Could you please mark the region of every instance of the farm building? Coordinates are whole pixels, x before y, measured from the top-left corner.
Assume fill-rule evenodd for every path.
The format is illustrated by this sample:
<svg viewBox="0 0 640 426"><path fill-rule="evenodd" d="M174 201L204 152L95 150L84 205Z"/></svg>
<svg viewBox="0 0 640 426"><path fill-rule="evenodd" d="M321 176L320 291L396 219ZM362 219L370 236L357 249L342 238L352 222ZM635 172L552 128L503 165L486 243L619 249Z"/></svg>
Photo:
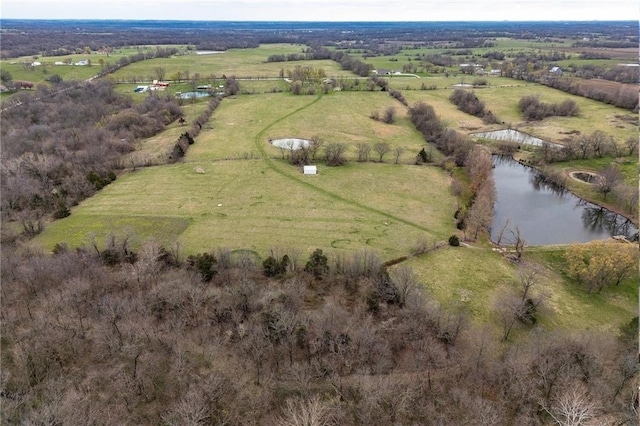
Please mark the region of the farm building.
<svg viewBox="0 0 640 426"><path fill-rule="evenodd" d="M556 65L549 70L549 73L557 75L562 75L563 73L562 69Z"/></svg>
<svg viewBox="0 0 640 426"><path fill-rule="evenodd" d="M303 166L303 173L306 175L316 175L317 173L317 166L313 165L307 165Z"/></svg>
<svg viewBox="0 0 640 426"><path fill-rule="evenodd" d="M164 91L169 85L169 83L164 82L160 82L157 80L153 80L153 82L151 86L150 85L149 90L158 91Z"/></svg>

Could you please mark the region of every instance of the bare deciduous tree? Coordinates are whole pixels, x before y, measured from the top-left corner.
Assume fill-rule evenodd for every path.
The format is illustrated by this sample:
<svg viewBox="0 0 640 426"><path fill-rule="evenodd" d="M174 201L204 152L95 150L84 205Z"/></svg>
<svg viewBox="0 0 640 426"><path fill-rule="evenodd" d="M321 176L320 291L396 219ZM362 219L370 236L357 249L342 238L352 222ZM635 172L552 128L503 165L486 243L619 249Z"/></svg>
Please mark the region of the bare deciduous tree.
<svg viewBox="0 0 640 426"><path fill-rule="evenodd" d="M323 400L319 395L315 395L309 399L297 399L293 398L287 399L286 404L282 415L279 419L278 424L285 426L325 426L334 424L333 415L333 404L331 401Z"/></svg>
<svg viewBox="0 0 640 426"><path fill-rule="evenodd" d="M545 411L551 416L556 423L561 426L579 426L588 424L589 421L597 417L599 409L588 393L580 383L574 383L572 386L565 388L561 394L554 400L549 408L545 407Z"/></svg>
<svg viewBox="0 0 640 426"><path fill-rule="evenodd" d="M389 144L385 142L377 142L376 144L375 142L373 149L378 153L379 157L379 162L383 162L383 158L385 154L389 152L391 148Z"/></svg>
<svg viewBox="0 0 640 426"><path fill-rule="evenodd" d="M395 157L395 164L398 164L400 156L401 156L405 149L399 146L394 149Z"/></svg>
<svg viewBox="0 0 640 426"><path fill-rule="evenodd" d="M369 161L369 158L371 149L371 145L365 142L361 142L356 144L356 147L358 155L358 162L365 162Z"/></svg>
<svg viewBox="0 0 640 426"><path fill-rule="evenodd" d="M612 192L616 185L621 181L622 177L620 172L618 168L610 165L600 172L598 179L596 181L596 186L599 192L603 195L606 200L609 193Z"/></svg>
<svg viewBox="0 0 640 426"><path fill-rule="evenodd" d="M401 266L392 270L390 275L393 283L397 289L399 297L399 303L400 307L404 307L407 303L413 293L421 291L421 285L419 279L410 266Z"/></svg>
<svg viewBox="0 0 640 426"><path fill-rule="evenodd" d="M344 155L346 151L346 145L342 143L334 142L325 145L325 158L327 166L340 166L346 164L346 159Z"/></svg>
<svg viewBox="0 0 640 426"><path fill-rule="evenodd" d="M383 121L388 124L390 124L394 123L395 119L396 111L394 107L389 107L385 109L383 117Z"/></svg>

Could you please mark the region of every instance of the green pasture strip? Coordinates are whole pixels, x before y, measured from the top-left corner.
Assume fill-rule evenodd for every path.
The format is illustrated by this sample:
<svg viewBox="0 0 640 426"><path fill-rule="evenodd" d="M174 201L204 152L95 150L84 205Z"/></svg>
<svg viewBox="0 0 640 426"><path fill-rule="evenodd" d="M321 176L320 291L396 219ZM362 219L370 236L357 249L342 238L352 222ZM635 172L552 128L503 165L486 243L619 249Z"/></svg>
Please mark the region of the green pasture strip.
<svg viewBox="0 0 640 426"><path fill-rule="evenodd" d="M225 98L213 114L208 127L206 125L196 139L196 143L189 148L185 160L189 162L208 162L214 160L242 158L249 156L257 157L261 155L254 142L255 135L261 131L266 124L279 117L307 104L316 97L302 96L294 96L290 94L281 93L279 94L268 94L252 96L246 95ZM263 144L267 145L267 140L263 140Z"/></svg>
<svg viewBox="0 0 640 426"><path fill-rule="evenodd" d="M483 90L484 88L501 87L509 87L524 86L531 83L520 80L497 76L473 76L450 73L448 77L442 74L435 74L418 78L407 76L386 76L384 77L392 88L403 91L417 90L424 91L420 88L424 85L428 91L443 89L453 90L459 84L472 84L477 80L485 80L487 84L476 88L470 87L462 87L466 90Z"/></svg>
<svg viewBox="0 0 640 426"><path fill-rule="evenodd" d="M491 301L501 288L511 282L515 275L514 268L499 255L489 249L483 248L452 247L448 246L409 260L403 264L411 267L425 285L428 295L447 308L459 308L469 313L471 317L480 322L492 322Z"/></svg>
<svg viewBox="0 0 640 426"><path fill-rule="evenodd" d="M519 293L520 285L516 268L500 255L487 248L447 247L407 261L403 264L412 267L425 286L428 295L446 307L468 312L475 322L481 324L492 324L496 333L500 332L500 319L495 310L495 304L499 297L508 292ZM556 248L530 248L531 253L525 253L525 257L545 265L544 274L539 284L532 290L534 296L544 298L537 316L539 320L534 327L517 324L514 330L514 338L535 328L556 329L602 330L616 333L619 326L628 323L637 313L637 280L629 280L617 287L607 288L600 294L591 294L560 276L557 271L559 266L556 261L549 262L548 251L553 252Z"/></svg>
<svg viewBox="0 0 640 426"><path fill-rule="evenodd" d="M285 92L290 90L290 84L283 79L270 79L266 80L258 79L251 79L249 80L242 80L239 82L240 90L240 94L244 95L265 94L279 92Z"/></svg>
<svg viewBox="0 0 640 426"><path fill-rule="evenodd" d="M614 165L620 172L625 183L633 187L638 187L638 160L637 155L620 159L615 159L608 157L586 160L574 160L569 162L553 163L548 166L549 168L562 171L568 177L569 173L575 171L600 172L610 165ZM590 184L574 179L566 178L566 186L569 191L584 199L615 210L616 200L615 194L609 194L606 199L595 185ZM634 221L637 223L637 216Z"/></svg>
<svg viewBox="0 0 640 426"><path fill-rule="evenodd" d="M622 58L602 59L579 59L576 54L575 57L570 58L572 59L567 59L553 62L555 65L560 67L564 69L571 66L585 66L587 65L599 67L614 67L626 60Z"/></svg>
<svg viewBox="0 0 640 426"><path fill-rule="evenodd" d="M52 223L33 242L50 250L58 242L65 242L71 246L83 245L94 234L105 235L110 232L121 234L129 232L138 235L140 240L151 238L161 241L179 242L185 253L196 253L222 246L237 249L251 249L263 253L278 245L305 250L317 247L329 250L345 250L350 252L367 248L378 252L387 259L406 255L426 233L403 220L393 220L389 214L369 209L316 189L311 185L297 185L288 177L269 166L265 160L213 162L202 171L195 170L197 166L188 163L142 169L124 176L72 209L72 216ZM390 203L399 203L394 194L388 194ZM158 228L155 224L163 220L167 222Z"/></svg>
<svg viewBox="0 0 640 426"><path fill-rule="evenodd" d="M193 78L197 73L201 79L211 79L214 75L218 80L224 76L235 76L239 78L251 77L272 78L278 78L281 70L293 69L297 65L324 69L328 77L343 75L351 75L350 71L342 71L340 65L330 60L278 62L267 62L269 55L277 54L302 53L304 46L291 44L264 44L257 48L239 49L230 49L221 53L202 55L198 55L194 52L184 55L177 55L170 58L160 58L135 63L122 68L112 75L117 80L128 80L135 78L139 81L143 81L157 78L155 70L158 66L165 70L165 79L170 79L172 75L178 72L189 73L189 77Z"/></svg>
<svg viewBox="0 0 640 426"><path fill-rule="evenodd" d="M487 126L479 118L461 111L448 99L454 90L445 90L409 91L402 92L411 107L419 102L431 105L446 127L450 127L462 131L479 131Z"/></svg>
<svg viewBox="0 0 640 426"><path fill-rule="evenodd" d="M556 327L609 330L614 333L618 332L618 327L629 322L633 317L638 315L638 276L637 272L618 286L608 287L598 294L590 293L574 281L563 275L566 267L565 254L568 246L545 246L531 248L528 255L532 260L545 265L550 280L543 290L547 295L545 306L553 312L548 318L549 322L548 328ZM542 325L546 325L545 312L541 316Z"/></svg>
<svg viewBox="0 0 640 426"><path fill-rule="evenodd" d="M372 146L379 142L387 142L393 149L383 157L384 162L395 162L393 150L398 147L404 149L399 161L405 163L413 163L417 154L424 145L424 141L409 120L406 107L384 92L341 92L324 95L320 101L297 113L295 117L274 123L265 135L263 147L267 140L294 137L308 139L317 135L327 143L337 142L347 144L346 158L352 161L357 161L356 143L368 143ZM390 107L394 108L396 113L395 122L391 124L373 120L369 116L376 110L383 117L385 110ZM266 154L277 158L282 156L282 151L274 146L266 145ZM379 155L372 148L371 155L372 160L378 161Z"/></svg>
<svg viewBox="0 0 640 426"><path fill-rule="evenodd" d="M150 51L155 51L156 46L138 46L134 48L117 48L109 55L93 52L89 54L84 53L56 56L43 56L39 55L8 59L0 61L0 68L10 72L14 80L30 81L36 83L44 82L49 77L56 74L61 76L65 80L82 80L87 79L99 73L102 68L101 63L113 64L123 57L127 57L141 52ZM91 66L63 65L56 65L56 61L65 63L70 62L74 64L82 60L90 60ZM43 65L31 68L23 67L23 63L31 64L36 61ZM176 47L180 48L182 46L165 46L168 47Z"/></svg>
<svg viewBox="0 0 640 426"><path fill-rule="evenodd" d="M638 114L600 102L582 97L569 94L558 90L535 84L525 86L489 88L475 91L480 100L484 101L487 108L495 113L503 122L518 126L518 129L546 140L554 142L560 142L567 137L569 132L577 130L584 134L590 134L598 130L615 137L618 143L622 143L630 137L637 137L638 133L637 124L619 117L630 118L637 117ZM535 122L528 122L524 121L518 109L518 103L523 96L537 95L542 102L551 103L558 103L568 99L573 100L580 109L580 115L573 117L550 117L544 120Z"/></svg>
<svg viewBox="0 0 640 426"><path fill-rule="evenodd" d="M308 182L312 182L314 186L335 194L351 199L363 205L370 206L419 225L429 230L429 237L443 240L456 232L453 218L456 208L455 198L450 194L451 178L439 168L424 166L371 163L352 163L346 166L330 168L320 166L318 176L306 176Z"/></svg>
<svg viewBox="0 0 640 426"><path fill-rule="evenodd" d="M568 163L556 163L552 164L553 167L557 167L566 170L581 170L595 172L600 171L613 164L621 173L626 183L637 185L639 176L638 175L638 157L634 155L617 161L609 157L598 158L585 160L574 160ZM588 185L589 187L593 187L593 185Z"/></svg>
<svg viewBox="0 0 640 426"><path fill-rule="evenodd" d="M11 74L13 81L27 81L35 84L44 83L48 84L47 79L54 75L59 75L64 81L79 80L85 80L98 74L102 68L96 63L90 66L60 65L56 65L52 62L42 62L42 65L25 69L22 64L13 60L4 60L0 62L0 68L7 71ZM27 62L31 63L37 60L32 58ZM86 59L90 56L86 54Z"/></svg>
<svg viewBox="0 0 640 426"><path fill-rule="evenodd" d="M208 102L204 101L191 104L183 105L182 110L184 114L185 124L180 124L177 120L172 123L162 132L149 138L138 140L134 143L136 150L126 155L124 159L124 166L129 167L133 164L144 164L146 159L153 163L160 163L165 161L169 152L175 144L182 133L189 131L191 123L205 110Z"/></svg>
<svg viewBox="0 0 640 426"><path fill-rule="evenodd" d="M551 43L543 41L539 41L527 39L519 39L498 37L494 41L496 45L485 49L492 50L497 50L502 51L510 49L518 50L527 49L534 49L551 50L557 48L562 48L571 47L573 40L564 40L554 39Z"/></svg>
<svg viewBox="0 0 640 426"><path fill-rule="evenodd" d="M153 240L168 247L175 243L181 233L189 227L189 220L181 217L171 217L147 215L119 214L111 214L107 212L103 214L84 214L81 209L77 209L73 215L55 222L48 226L44 232L33 240L34 244L45 247L50 250L58 243L65 243L72 247L89 246L94 240L101 248L111 236L115 236L119 242L126 237L134 249L139 248L144 241Z"/></svg>

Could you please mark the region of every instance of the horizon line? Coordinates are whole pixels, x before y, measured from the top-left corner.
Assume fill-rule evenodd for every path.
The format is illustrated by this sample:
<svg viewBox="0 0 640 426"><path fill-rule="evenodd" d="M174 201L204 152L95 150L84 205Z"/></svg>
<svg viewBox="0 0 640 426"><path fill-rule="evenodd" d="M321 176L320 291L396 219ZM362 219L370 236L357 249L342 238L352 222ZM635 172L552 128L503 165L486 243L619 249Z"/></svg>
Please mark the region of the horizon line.
<svg viewBox="0 0 640 426"><path fill-rule="evenodd" d="M456 23L471 22L512 23L532 22L537 23L550 22L554 23L563 22L570 22L574 23L583 22L637 22L636 20L630 19L555 19L513 20L509 19L497 20L264 20L254 19L250 20L242 19L144 19L118 18L14 18L0 17L0 21L120 21L143 22L249 22L269 23L271 22L284 23L368 23L372 22L381 23L427 23L450 22Z"/></svg>

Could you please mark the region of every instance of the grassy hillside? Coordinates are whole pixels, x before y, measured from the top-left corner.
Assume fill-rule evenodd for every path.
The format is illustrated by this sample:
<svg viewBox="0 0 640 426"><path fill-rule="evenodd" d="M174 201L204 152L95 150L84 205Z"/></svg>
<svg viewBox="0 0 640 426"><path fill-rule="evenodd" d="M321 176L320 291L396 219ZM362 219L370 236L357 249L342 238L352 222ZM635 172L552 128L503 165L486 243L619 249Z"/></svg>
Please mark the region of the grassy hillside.
<svg viewBox="0 0 640 426"><path fill-rule="evenodd" d="M449 193L450 178L439 169L408 164L393 164L389 153L385 164L357 164L336 168L321 167L318 176L303 176L298 168L276 159L280 156L279 150L268 145L266 134L307 137L317 134L328 140L341 141L353 133L353 120L336 120L322 115L322 110L334 111L338 118L349 109L361 110L367 96L375 96L381 106L393 102L390 97L360 93L318 98L279 94L225 100L211 121L211 128L204 131L189 151L183 164L145 169L124 176L89 200L74 208L70 217L52 224L35 240L50 248L62 239L71 245L81 244L91 235L103 236L110 232L134 234L140 238L155 237L169 243L180 242L187 252L198 252L221 246L256 250L262 254L272 246L293 247L308 251L316 247L345 250L373 249L390 258L406 255L420 239L442 240L455 231L453 217L456 202ZM389 143L406 146L407 160L412 160L421 143L405 117L400 117L398 124L388 125ZM383 140L381 125L363 114L356 119L364 140L372 142ZM166 144L155 137L142 145L150 153ZM157 229L146 224L162 217ZM332 110L331 105L342 105L343 110ZM264 101L275 107L264 109ZM176 134L179 127L168 130Z"/></svg>

